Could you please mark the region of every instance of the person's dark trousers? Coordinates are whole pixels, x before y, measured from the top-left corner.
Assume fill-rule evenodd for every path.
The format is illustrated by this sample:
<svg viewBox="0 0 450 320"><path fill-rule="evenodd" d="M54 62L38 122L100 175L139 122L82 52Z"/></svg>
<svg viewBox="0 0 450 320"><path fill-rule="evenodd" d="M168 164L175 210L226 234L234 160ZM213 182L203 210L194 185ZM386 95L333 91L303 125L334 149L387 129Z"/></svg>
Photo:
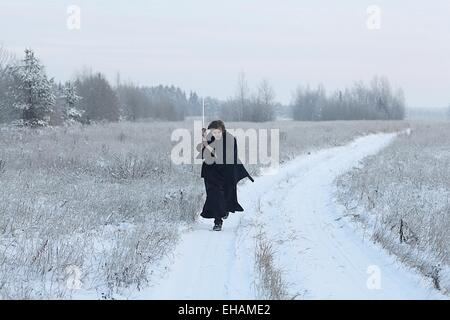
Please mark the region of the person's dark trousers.
<svg viewBox="0 0 450 320"><path fill-rule="evenodd" d="M223 221L221 218L215 218L214 221L215 224L218 225L222 225Z"/></svg>

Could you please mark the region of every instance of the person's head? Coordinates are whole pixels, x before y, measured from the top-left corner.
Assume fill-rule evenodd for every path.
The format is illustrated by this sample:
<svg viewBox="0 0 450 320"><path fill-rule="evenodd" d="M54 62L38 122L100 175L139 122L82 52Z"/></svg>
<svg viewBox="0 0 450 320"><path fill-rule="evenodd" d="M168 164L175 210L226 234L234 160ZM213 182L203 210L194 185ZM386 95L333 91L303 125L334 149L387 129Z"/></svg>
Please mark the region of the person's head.
<svg viewBox="0 0 450 320"><path fill-rule="evenodd" d="M225 125L223 121L219 120L214 120L216 121L213 121L209 124L208 129L210 129L212 134L215 138L216 139L221 139L223 134L225 133Z"/></svg>

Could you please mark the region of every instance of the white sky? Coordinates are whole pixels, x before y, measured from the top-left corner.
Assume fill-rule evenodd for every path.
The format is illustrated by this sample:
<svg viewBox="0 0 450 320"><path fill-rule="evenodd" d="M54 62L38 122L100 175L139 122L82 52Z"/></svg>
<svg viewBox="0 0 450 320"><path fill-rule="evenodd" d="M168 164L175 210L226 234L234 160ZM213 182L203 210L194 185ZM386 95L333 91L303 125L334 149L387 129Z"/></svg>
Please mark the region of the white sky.
<svg viewBox="0 0 450 320"><path fill-rule="evenodd" d="M368 80L374 75L386 75L393 85L404 87L408 106L424 106L441 107L450 104L450 1L446 0L401 0L380 1L350 0L345 1L261 0L184 0L147 1L141 0L115 1L40 0L36 1L14 0L0 0L0 42L20 56L25 47L33 47L47 68L48 74L59 80L66 80L85 67L92 67L94 71L101 71L113 80L117 71L121 72L123 81L128 79L143 85L172 84L182 87L185 91L196 90L199 94L224 98L234 94L239 71L244 70L251 86L255 87L261 78L266 78L273 84L279 101L286 103L290 101L293 90L299 85L323 83L328 90L349 86L355 80ZM71 31L66 27L67 7L74 4L81 8L81 31ZM378 5L381 9L381 30L369 30L366 26L367 15L366 10L369 5Z"/></svg>

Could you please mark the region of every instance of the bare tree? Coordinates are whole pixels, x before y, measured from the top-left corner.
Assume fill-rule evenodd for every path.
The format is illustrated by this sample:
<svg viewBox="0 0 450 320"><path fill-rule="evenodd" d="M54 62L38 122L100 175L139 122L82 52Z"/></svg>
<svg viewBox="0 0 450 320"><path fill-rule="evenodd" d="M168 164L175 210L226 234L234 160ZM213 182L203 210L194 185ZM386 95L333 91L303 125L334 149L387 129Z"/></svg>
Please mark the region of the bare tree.
<svg viewBox="0 0 450 320"><path fill-rule="evenodd" d="M250 120L260 122L265 121L269 121L274 120L275 115L274 111L275 101L275 92L268 80L264 79L259 83L258 90L255 100L253 104L252 117Z"/></svg>
<svg viewBox="0 0 450 320"><path fill-rule="evenodd" d="M13 60L13 55L2 45L0 45L0 122L5 122L11 120L11 114L13 110L11 107L11 103L9 103L8 95L8 91L10 86L10 78L8 73L8 69L11 64L12 66Z"/></svg>
<svg viewBox="0 0 450 320"><path fill-rule="evenodd" d="M235 120L242 121L246 119L244 118L248 118L246 114L248 110L246 110L248 106L250 92L249 94L249 88L245 73L243 70L239 75L238 79L236 95L237 107L237 119Z"/></svg>
<svg viewBox="0 0 450 320"><path fill-rule="evenodd" d="M243 71L239 74L238 78L235 95L231 97L221 104L220 113L220 117L227 121L249 121L252 115L251 112L251 101L250 92L247 80L244 72Z"/></svg>
<svg viewBox="0 0 450 320"><path fill-rule="evenodd" d="M15 56L4 46L0 44L0 75L4 74L6 71L7 67L13 63L14 62Z"/></svg>
<svg viewBox="0 0 450 320"><path fill-rule="evenodd" d="M333 111L326 108L327 100L325 90L323 86L319 85L316 89L312 89L308 86L304 87L299 87L296 92L294 99L293 106L293 118L296 120L311 121L322 120L322 116L326 117L328 115ZM342 99L342 95L340 93L337 97L337 103Z"/></svg>
<svg viewBox="0 0 450 320"><path fill-rule="evenodd" d="M272 86L267 79L263 79L260 83L259 87L258 88L258 96L261 102L262 103L266 105L272 105L274 104L275 96L275 92Z"/></svg>
<svg viewBox="0 0 450 320"><path fill-rule="evenodd" d="M294 119L311 121L322 120L398 120L404 119L405 113L405 100L403 91L401 89L393 90L390 85L389 81L383 77L374 77L368 86L360 81L355 83L353 87L342 90L338 90L330 96L327 96L323 87L319 86L317 90L313 90L308 87L304 88L299 88L294 98L293 109L293 113Z"/></svg>

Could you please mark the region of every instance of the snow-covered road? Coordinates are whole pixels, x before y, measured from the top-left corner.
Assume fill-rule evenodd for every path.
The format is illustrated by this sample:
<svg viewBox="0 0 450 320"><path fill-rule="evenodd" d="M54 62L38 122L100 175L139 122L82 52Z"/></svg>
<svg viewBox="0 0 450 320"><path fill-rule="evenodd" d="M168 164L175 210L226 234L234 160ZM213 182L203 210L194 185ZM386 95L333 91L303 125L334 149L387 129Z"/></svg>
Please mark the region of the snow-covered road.
<svg viewBox="0 0 450 320"><path fill-rule="evenodd" d="M191 228L184 232L169 264L169 270L154 286L141 293L141 298L152 299L250 299L259 298L255 287L256 273L254 268L255 238L261 231L273 245L276 252L275 263L283 272L283 277L288 285L289 296L302 299L418 299L441 298L428 281L399 263L378 246L365 239L354 230L347 219L342 219L333 199L335 178L355 166L366 156L375 154L395 138L395 134L376 134L359 138L352 143L344 146L327 149L301 156L282 166L277 174L258 177L254 183L248 182L238 187L238 199L245 209L244 213L231 214L229 219L225 221L222 233L211 231L212 221L202 219Z"/></svg>

